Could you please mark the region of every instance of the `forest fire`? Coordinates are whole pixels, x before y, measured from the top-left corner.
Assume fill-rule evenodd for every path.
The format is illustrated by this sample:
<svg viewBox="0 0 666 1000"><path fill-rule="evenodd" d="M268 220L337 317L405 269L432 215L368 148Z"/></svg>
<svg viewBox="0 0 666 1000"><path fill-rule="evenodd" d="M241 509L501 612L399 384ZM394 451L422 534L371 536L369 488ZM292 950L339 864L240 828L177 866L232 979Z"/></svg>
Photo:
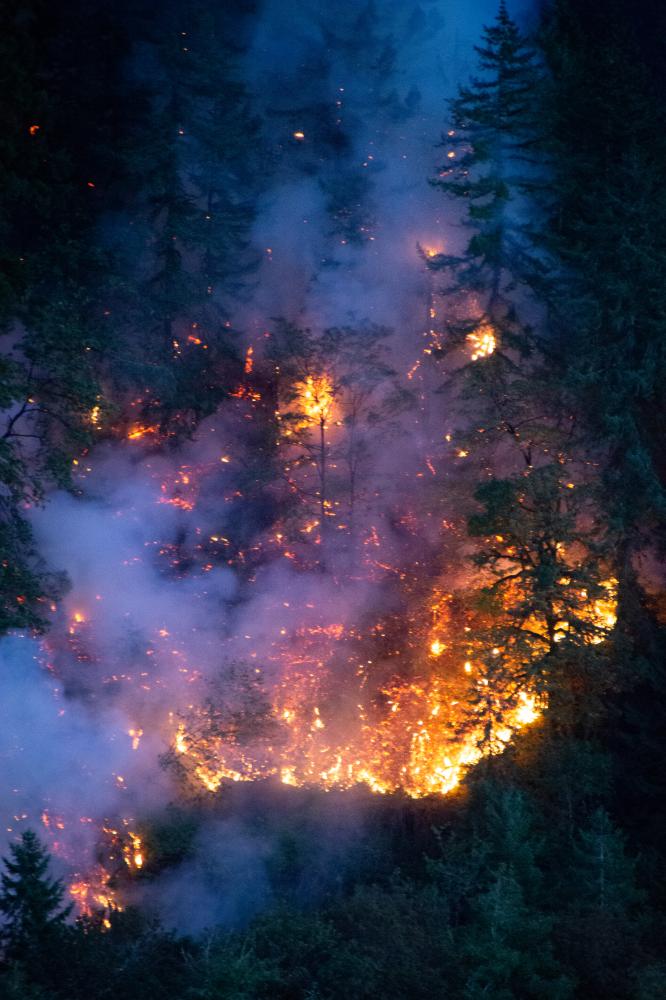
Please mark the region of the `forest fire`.
<svg viewBox="0 0 666 1000"><path fill-rule="evenodd" d="M495 333L492 326L484 325L468 335L467 339L471 352L470 356L472 361L476 361L483 358L486 358L493 354L497 348L497 341Z"/></svg>
<svg viewBox="0 0 666 1000"><path fill-rule="evenodd" d="M330 421L334 400L334 389L330 379L326 374L316 376L310 375L302 382L296 385L297 398L304 417L308 420L317 422L324 426Z"/></svg>
<svg viewBox="0 0 666 1000"><path fill-rule="evenodd" d="M112 891L108 889L109 874L100 866L95 872L85 877L76 878L69 886L69 893L77 907L77 911L82 915L91 916L97 913L122 908L117 904Z"/></svg>
<svg viewBox="0 0 666 1000"><path fill-rule="evenodd" d="M328 725L316 705L307 719L297 690L290 695L290 708L282 708L280 718L284 725L283 746L277 756L261 763L244 753L188 734L182 725L176 736L176 750L188 758L185 766L188 773L210 792L217 792L225 780L248 781L277 777L285 784L345 789L361 784L378 794L401 791L414 798L430 795L446 795L457 787L467 767L477 762L485 752L496 752L517 731L539 718L536 696L519 691L515 707L503 713L503 721L492 735L492 750L480 748L481 727L461 738L456 731L456 700L446 696L445 685L435 679L427 682L393 686L385 690L387 709L379 718L358 705L354 728L356 736L348 742L339 741L328 733ZM311 686L305 677L303 685L306 690ZM234 764L224 765L227 756Z"/></svg>
<svg viewBox="0 0 666 1000"><path fill-rule="evenodd" d="M131 426L127 432L127 439L130 441L137 441L150 436L156 436L159 432L159 427L155 425L145 425L136 423Z"/></svg>
<svg viewBox="0 0 666 1000"><path fill-rule="evenodd" d="M282 666L281 681L272 694L262 686L261 670L250 676L226 678L226 702L191 710L179 723L172 741L182 775L216 794L225 781L251 781L276 777L287 785L306 785L345 789L361 783L380 794L401 790L411 797L448 794L457 787L466 769L486 754L498 753L519 730L536 722L546 706L546 698L512 680L490 693L484 669L477 675L470 651L481 664L484 654L469 625L461 633L451 621L448 643L438 638L429 644L430 657L446 660L437 670L427 670L420 679L408 682L395 678L371 696L372 660L354 666L348 647L358 645L358 638L333 627L302 630L286 644L279 642L276 655ZM608 585L609 599L591 604L587 613L596 630L589 641L598 643L614 623L612 584ZM324 705L330 674L347 659L346 709ZM244 693L255 692L250 702L256 714L245 719L232 693L235 682ZM527 630L540 627L534 620L525 622ZM490 703L492 722L482 713ZM412 623L413 637L417 641L420 628ZM493 647L491 657L499 657L502 650ZM517 664L513 669L516 679L521 672ZM441 598L436 602L441 618Z"/></svg>
<svg viewBox="0 0 666 1000"><path fill-rule="evenodd" d="M656 5L567 0L409 0L115 3L21 0L4 24L3 69L8 86L3 171L0 391L0 760L4 785L0 869L0 997L63 1000L171 998L289 1000L526 998L652 1000L666 996L664 779L666 446L660 416L666 402L666 200L661 182L666 143Z"/></svg>
<svg viewBox="0 0 666 1000"><path fill-rule="evenodd" d="M158 425L132 423L125 436L146 475L146 540L121 553L128 573L144 564L151 552L168 577L196 595L204 577L224 567L241 579L249 620L210 635L190 608L193 624L183 632L175 608L132 646L130 660L105 666L103 684L142 695L128 698L124 739L135 760L158 741L162 764L178 795L222 799L229 784L259 782L331 792L362 787L373 795L421 798L450 795L482 757L501 754L522 729L536 724L548 709L548 692L531 676L532 665L547 651L549 626L541 611L523 616L514 636L496 634L521 599L521 583L513 580L491 612L477 605L474 595L493 578L475 573L467 555L447 584L458 549L441 554L458 537L457 521L438 507L437 492L418 502L424 474L438 491L453 462L463 458L475 463L472 447L453 446L450 432L422 445L425 454L405 478L404 496L386 513L375 500L355 511L359 478L356 454L366 459L375 412L368 403L378 383L371 365L329 342L324 364L279 371L279 393L270 384L273 362L253 347L244 354L244 382L229 395L226 424L212 424L204 438L167 465L153 458ZM251 512L252 501L239 486L248 454L236 429L253 423L268 412L289 499L288 512L245 546L238 543L232 523L210 520L210 497ZM146 875L146 849L133 819L99 820L100 858L89 877L76 876L69 891L80 913L90 915L117 909L124 880ZM587 643L601 644L615 625L616 584L612 578L589 590L580 586L573 559L570 576L564 546L555 546L562 567L554 606L554 642L566 643L572 607L585 624ZM65 652L53 656L55 673L67 657L90 672L100 663L97 631L105 627L103 600L92 613L86 593L78 592L65 617ZM271 605L253 613L254 591L262 593L261 572L277 557L290 565L282 594L269 588ZM497 347L493 329L482 327L468 338L473 360L490 356ZM135 794L132 764L111 774L119 795ZM151 527L155 505L164 505L179 527L174 534L169 520ZM341 541L328 545L321 526L332 520ZM444 533L426 544L424 534L434 519ZM364 592L358 608L344 590L353 584ZM52 821L47 828L55 848L64 832ZM206 665L209 645L215 647L215 668ZM504 567L518 556L507 544ZM277 411L266 406L265 398L278 400ZM564 485L570 503L579 495ZM491 544L506 543L498 531ZM322 585L325 596L309 596Z"/></svg>

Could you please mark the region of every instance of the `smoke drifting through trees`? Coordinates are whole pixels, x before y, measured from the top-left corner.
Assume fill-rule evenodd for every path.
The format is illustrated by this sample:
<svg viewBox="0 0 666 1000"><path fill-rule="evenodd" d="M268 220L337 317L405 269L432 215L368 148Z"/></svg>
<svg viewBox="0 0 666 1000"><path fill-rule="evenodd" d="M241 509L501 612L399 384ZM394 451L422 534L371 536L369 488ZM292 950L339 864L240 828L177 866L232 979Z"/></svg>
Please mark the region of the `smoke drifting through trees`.
<svg viewBox="0 0 666 1000"><path fill-rule="evenodd" d="M126 156L114 177L101 224L81 226L80 247L114 263L94 307L95 331L82 330L83 353L101 352L97 380L74 395L87 445L101 441L74 462L76 498L61 494L31 517L40 553L54 572L66 572L73 588L58 600L44 658L61 683L65 718L103 735L88 742L82 769L95 777L74 813L58 803L59 779L44 775L27 795L19 776L10 811L33 818L35 800L65 819L58 838L77 859L87 838L92 862L101 822L120 817L126 839L147 806L167 802L172 788L157 763L169 736L179 775L215 792L225 779L276 774L286 783L367 784L377 792L402 788L413 794L447 791L477 754L475 733L460 746L459 719L442 740L441 705L455 703L474 651L470 640L451 646L449 635L479 625L472 612L449 605L465 550L456 495L466 488L461 469L468 454L431 370L432 279L415 247L462 250L458 213L425 183L438 156L433 147L448 123L445 99L468 69L471 45L495 5L429 4L319 10L268 4L257 15L238 12L239 52L228 29L200 8L182 29L176 5L146 28L138 18L115 89L123 108L142 98ZM488 704L488 743L494 744L537 715L533 691L506 684L508 702ZM393 710L405 741L392 760L386 754ZM496 344L475 325L472 358L490 355ZM43 742L58 775L59 747L69 736ZM48 421L42 434L50 449L59 435ZM20 738L8 743L21 775ZM432 689L418 684L436 659ZM67 755L62 772L80 771ZM50 700L37 714L50 721ZM67 338L73 356L82 346Z"/></svg>

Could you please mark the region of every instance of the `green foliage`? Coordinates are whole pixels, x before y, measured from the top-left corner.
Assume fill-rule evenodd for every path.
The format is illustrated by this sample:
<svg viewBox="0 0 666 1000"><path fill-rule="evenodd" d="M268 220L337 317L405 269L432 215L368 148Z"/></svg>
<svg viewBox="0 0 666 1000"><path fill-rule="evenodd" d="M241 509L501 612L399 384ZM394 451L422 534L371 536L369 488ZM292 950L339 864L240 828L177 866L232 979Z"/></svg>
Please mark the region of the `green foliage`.
<svg viewBox="0 0 666 1000"><path fill-rule="evenodd" d="M34 550L29 526L13 506L0 504L0 509L4 514L4 518L0 519L0 624L0 634L12 629L42 629L45 624L47 602L59 594L63 582L44 572Z"/></svg>
<svg viewBox="0 0 666 1000"><path fill-rule="evenodd" d="M150 875L181 863L190 856L192 844L198 828L196 819L181 809L172 806L164 814L157 817L150 822L144 832L142 841L146 858L143 870Z"/></svg>
<svg viewBox="0 0 666 1000"><path fill-rule="evenodd" d="M131 907L122 912L115 911L110 914L110 928L104 929L98 921L83 920L79 922L69 941L65 954L69 961L54 985L58 996L71 1000L93 995L103 1000L112 1000L120 994L130 1000L151 1000L158 995L182 997L189 982L187 967L192 958L193 948L186 939L179 939L162 929L157 922Z"/></svg>
<svg viewBox="0 0 666 1000"><path fill-rule="evenodd" d="M462 938L461 964L468 969L463 995L471 1000L478 1000L489 995L501 1000L511 1000L515 997L551 998L555 1000L564 1000L573 996L572 983L562 972L552 954L550 943L552 920L526 904L520 885L509 866L500 866L487 890L475 898L473 906L473 921Z"/></svg>
<svg viewBox="0 0 666 1000"><path fill-rule="evenodd" d="M237 47L221 14L204 3L194 3L183 13L177 4L169 4L147 40L156 63L153 90L148 96L145 118L136 128L127 155L138 184L129 201L130 224L142 232L148 250L138 274L133 260L124 280L129 283L131 309L126 311L128 357L119 366L126 379L150 390L144 401L145 415L173 433L190 433L201 418L213 412L238 375L237 352L230 320L231 310L257 260L248 243L257 191L258 121L249 108L249 99L237 75ZM136 339L137 325L143 337Z"/></svg>
<svg viewBox="0 0 666 1000"><path fill-rule="evenodd" d="M526 162L533 158L538 135L536 113L540 81L535 52L513 22L503 1L494 24L484 29L483 44L476 48L480 74L451 101L452 125L442 142L447 156L432 184L464 205L464 222L472 230L462 255L442 253L428 260L432 270L443 274L447 283L445 287L455 317L447 332L453 344L459 343L482 324L491 324L503 350L513 348L528 350L530 330L518 321L514 291L533 269L530 241L525 234L529 208L525 201L530 175L535 169Z"/></svg>
<svg viewBox="0 0 666 1000"><path fill-rule="evenodd" d="M574 842L573 864L567 874L570 883L565 890L565 899L569 896L566 916L560 928L566 956L582 983L608 997L625 996L629 986L627 973L641 933L641 905L645 896L636 888L635 863L626 853L623 836L612 823L606 811L600 807L592 816L586 827L580 830Z"/></svg>
<svg viewBox="0 0 666 1000"><path fill-rule="evenodd" d="M47 874L50 862L49 856L33 831L29 830L23 833L19 843L11 845L9 857L2 859L5 870L0 879L0 912L3 916L2 939L4 956L7 960L28 963L36 961L42 952L56 948L63 935L64 922L71 910L71 906L63 906L64 886L61 881L50 879Z"/></svg>
<svg viewBox="0 0 666 1000"><path fill-rule="evenodd" d="M635 549L645 532L659 532L664 510L664 469L663 438L657 416L662 407L665 365L663 318L663 273L666 256L666 202L662 180L664 155L663 105L641 57L630 15L615 3L605 10L586 5L582 11L567 0L554 4L547 20L546 50L554 80L551 127L556 154L553 189L556 215L548 229L548 242L562 262L550 285L551 312L554 330L561 343L561 379L575 405L584 412L587 439L604 459L599 492L613 537L624 536Z"/></svg>

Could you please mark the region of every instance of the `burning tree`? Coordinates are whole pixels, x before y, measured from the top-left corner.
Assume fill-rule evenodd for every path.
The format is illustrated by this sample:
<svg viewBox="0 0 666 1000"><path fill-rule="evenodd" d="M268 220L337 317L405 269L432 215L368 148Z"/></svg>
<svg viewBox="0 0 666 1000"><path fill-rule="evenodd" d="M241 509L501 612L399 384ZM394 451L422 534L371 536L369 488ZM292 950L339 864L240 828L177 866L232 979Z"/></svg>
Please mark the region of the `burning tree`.
<svg viewBox="0 0 666 1000"><path fill-rule="evenodd" d="M588 699L609 680L602 681L599 668L603 663L599 647L615 626L615 581L604 572L604 552L596 538L589 495L563 479L558 466L535 467L509 479L493 479L477 487L476 498L483 509L469 518L469 534L481 542L472 559L483 575L477 599L489 616L488 624L477 631L473 642L480 654L474 674L472 703L489 733L510 705L518 706L528 690L547 700L560 725L567 721L562 707L577 687L580 698L582 676L588 673Z"/></svg>
<svg viewBox="0 0 666 1000"><path fill-rule="evenodd" d="M274 769L275 752L279 734L271 703L262 684L261 671L249 664L229 663L211 683L203 703L181 714L174 744L163 758L163 764L195 785L202 785L209 791L215 792L224 780L251 780L269 775Z"/></svg>
<svg viewBox="0 0 666 1000"><path fill-rule="evenodd" d="M317 528L316 541L325 549L333 528L352 537L361 491L360 485L363 466L370 460L370 442L374 430L399 403L393 370L386 360L386 341L390 331L382 327L359 329L349 327L328 329L319 334L282 322L275 332L270 355L275 365L277 385L279 433L286 457L285 471L291 488L308 506L315 502L318 520L306 526L308 535ZM308 472L314 468L314 483Z"/></svg>

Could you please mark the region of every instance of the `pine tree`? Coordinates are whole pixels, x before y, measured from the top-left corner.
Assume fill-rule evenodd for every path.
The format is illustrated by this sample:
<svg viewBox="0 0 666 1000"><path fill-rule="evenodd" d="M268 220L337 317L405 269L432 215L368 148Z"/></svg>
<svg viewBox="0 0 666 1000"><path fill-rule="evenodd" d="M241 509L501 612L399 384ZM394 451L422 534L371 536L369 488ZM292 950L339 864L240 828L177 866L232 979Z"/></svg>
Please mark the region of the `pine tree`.
<svg viewBox="0 0 666 1000"><path fill-rule="evenodd" d="M362 468L370 459L369 441L373 432L402 402L395 387L393 370L387 361L385 342L390 330L384 327L371 326L367 328L339 327L317 332L282 322L277 327L271 343L270 356L276 367L279 417L281 441L291 488L318 519L316 537L320 538L320 559L329 557L328 545L334 529L341 523L346 534L353 542L362 494ZM296 528L303 529L302 517Z"/></svg>
<svg viewBox="0 0 666 1000"><path fill-rule="evenodd" d="M249 245L258 188L258 123L237 72L238 53L225 17L200 2L183 7L167 3L158 21L145 32L155 66L144 120L134 127L127 156L138 185L128 207L128 224L141 234L142 267L131 280L133 307L127 318L128 361L123 364L142 388L143 415L152 423L157 419L166 433L190 433L201 418L213 412L239 374L237 348L230 319L258 258ZM137 325L143 336L136 338Z"/></svg>
<svg viewBox="0 0 666 1000"><path fill-rule="evenodd" d="M559 0L547 21L546 50L554 80L551 125L554 137L553 213L549 230L549 246L560 262L551 282L549 305L554 342L559 345L559 376L571 403L585 416L580 428L586 446L603 461L598 500L606 511L609 534L617 546L621 592L632 587L631 559L650 532L660 533L666 502L666 461L660 417L666 380L664 269L666 265L666 198L663 185L664 139L663 107L643 62L632 29L632 19L614 2L603 9Z"/></svg>
<svg viewBox="0 0 666 1000"><path fill-rule="evenodd" d="M50 856L33 831L27 830L22 834L20 842L10 847L10 856L3 859L5 870L0 879L0 912L5 920L1 932L5 958L10 961L18 961L27 965L32 962L44 962L47 953L56 947L64 932L65 922L72 908L71 904L63 906L65 891L63 883L48 876Z"/></svg>
<svg viewBox="0 0 666 1000"><path fill-rule="evenodd" d="M461 935L461 971L467 971L463 994L466 1000L479 1000L490 995L497 1000L511 1000L515 997L556 1000L565 1000L573 995L573 985L553 956L551 942L552 920L537 907L528 905L511 865L501 864L488 887L473 900L473 920Z"/></svg>
<svg viewBox="0 0 666 1000"><path fill-rule="evenodd" d="M539 80L535 54L510 17L502 0L494 25L484 28L482 45L477 47L480 74L452 100L452 125L442 142L447 158L432 183L464 206L463 219L472 232L461 255L440 253L427 259L430 268L445 277L444 293L455 318L448 324L446 350L470 341L473 353L485 335L497 349L528 350L530 330L518 318L515 297L516 286L532 269L530 242L526 235L526 195L536 153L535 103Z"/></svg>
<svg viewBox="0 0 666 1000"><path fill-rule="evenodd" d="M599 808L586 826L580 829L574 844L573 862L567 873L566 893L569 905L560 907L561 919L558 932L567 955L581 981L582 988L591 995L602 995L611 998L627 996L632 966L640 952L642 892L637 887L634 860L627 855L623 836L603 808Z"/></svg>
<svg viewBox="0 0 666 1000"><path fill-rule="evenodd" d="M501 719L494 717L496 702L517 706L521 686L547 695L552 723L570 727L575 724L583 707L589 723L600 710L599 697L612 681L604 644L615 624L613 578L604 578L604 549L597 544L588 494L567 481L563 468L556 463L528 469L512 478L487 480L477 488L475 498L483 507L468 520L469 535L479 541L472 559L487 582L478 592L477 601L487 617L470 640L470 658L478 669L469 677L477 693L472 698L472 708L491 733Z"/></svg>
<svg viewBox="0 0 666 1000"><path fill-rule="evenodd" d="M545 842L537 827L540 818L532 800L507 780L507 774L488 777L475 772L469 779L469 800L459 826L443 852L443 858L430 864L431 872L449 900L457 925L453 948L457 958L451 970L452 983L460 990L453 994L469 998L553 997L564 998L572 995L571 983L554 955L551 942L553 924L542 870Z"/></svg>

